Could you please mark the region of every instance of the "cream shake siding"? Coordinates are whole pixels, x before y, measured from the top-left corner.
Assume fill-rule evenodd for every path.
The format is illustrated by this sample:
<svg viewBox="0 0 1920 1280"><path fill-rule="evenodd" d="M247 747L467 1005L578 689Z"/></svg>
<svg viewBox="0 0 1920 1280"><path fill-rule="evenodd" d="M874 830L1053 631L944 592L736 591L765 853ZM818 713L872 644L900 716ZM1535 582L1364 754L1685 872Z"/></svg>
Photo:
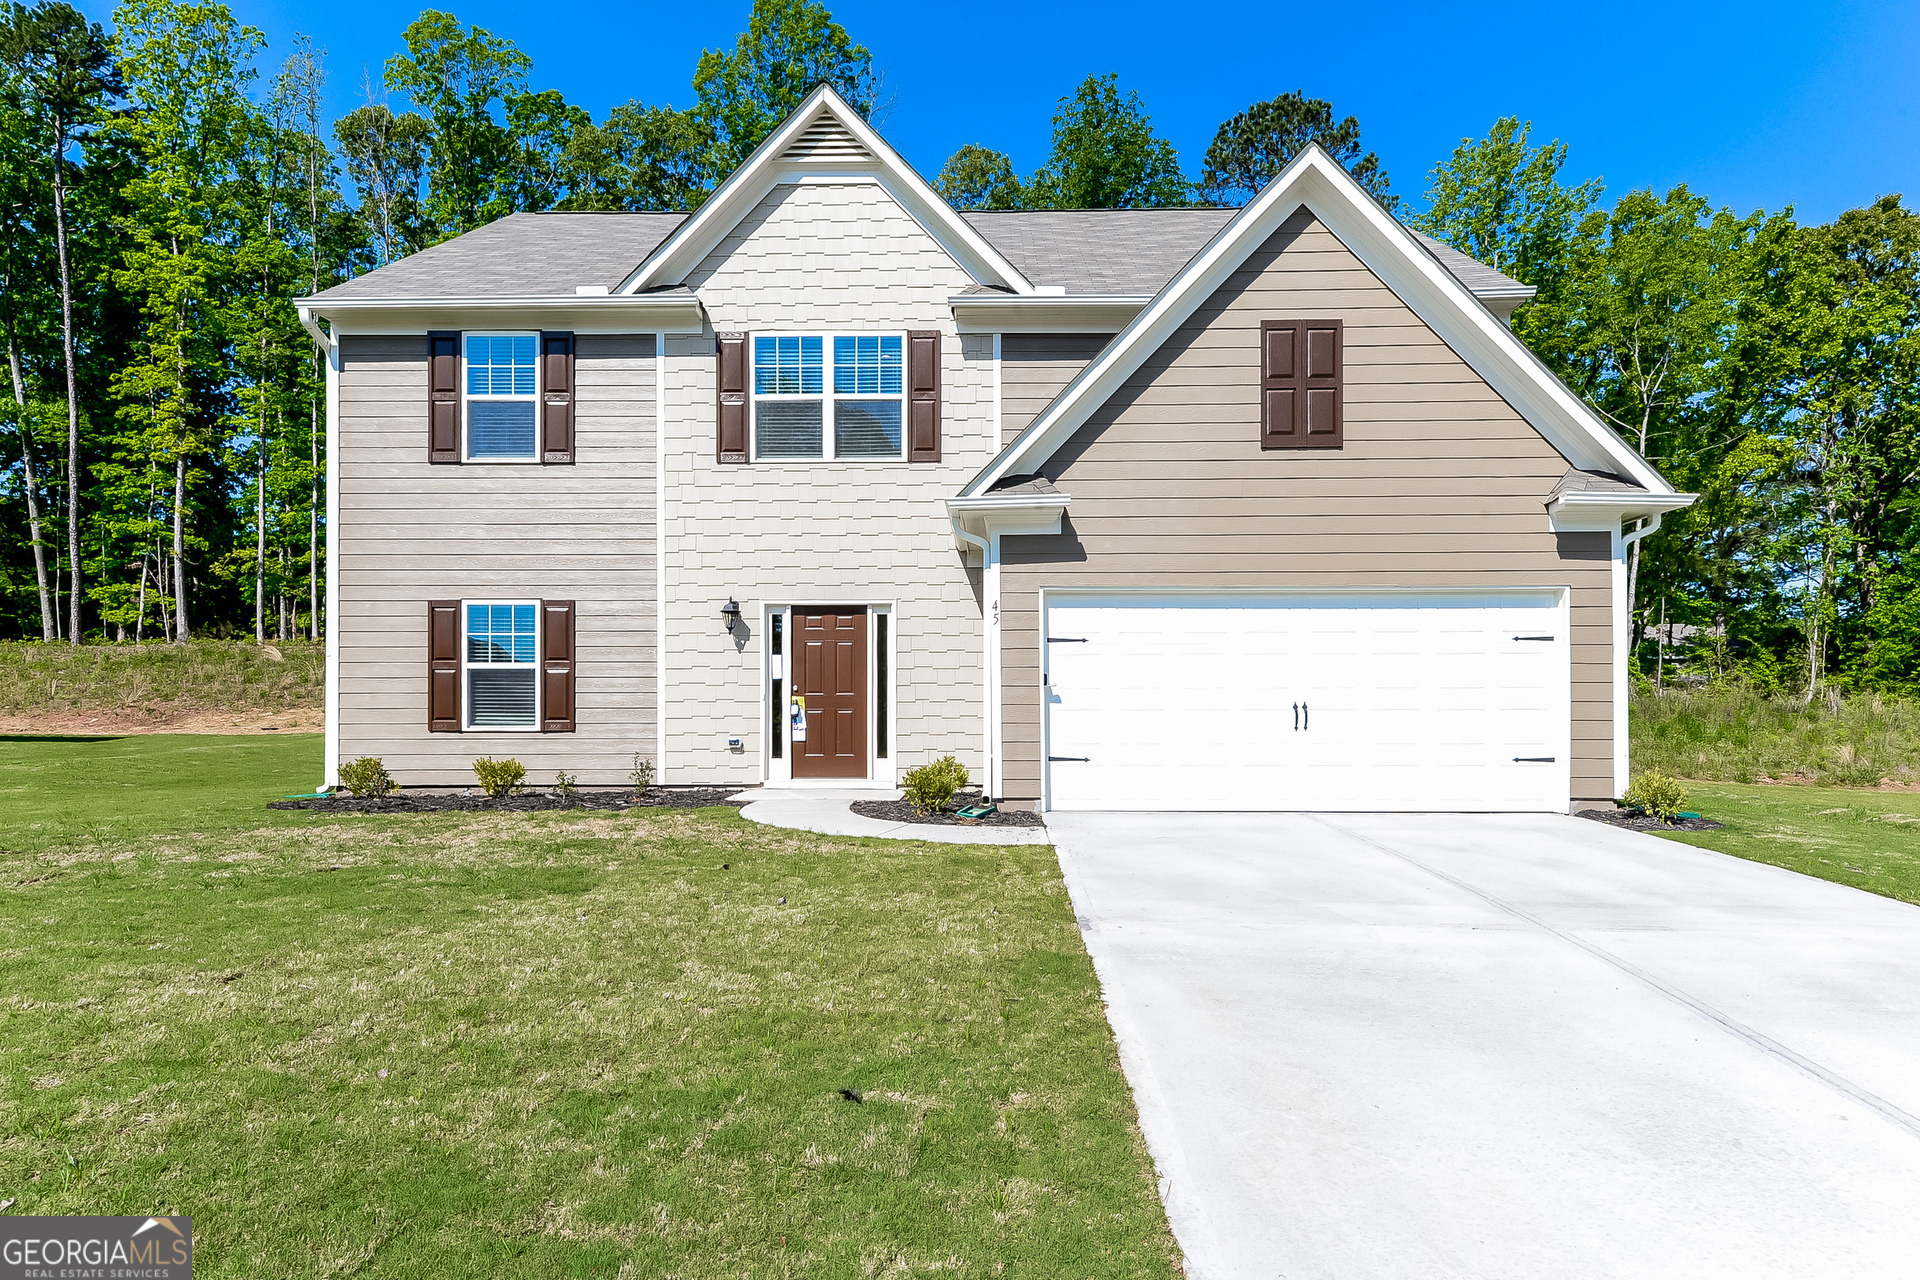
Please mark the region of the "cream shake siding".
<svg viewBox="0 0 1920 1280"><path fill-rule="evenodd" d="M1556 538L1543 505L1569 464L1322 225L1302 211L1266 242L1042 468L1073 499L1061 536L1005 538L1002 563L1004 786L1012 800L1037 799L1041 775L1039 591L1043 588L1129 587L1192 588L1570 586L1573 633L1573 799L1604 799L1617 793L1612 771L1611 561ZM1269 317L1338 318L1345 322L1345 448L1262 452L1259 446L1259 324Z"/></svg>
<svg viewBox="0 0 1920 1280"><path fill-rule="evenodd" d="M1005 334L1002 339L1002 445L1011 442L1111 340L1111 334Z"/></svg>
<svg viewBox="0 0 1920 1280"><path fill-rule="evenodd" d="M958 335L947 298L972 282L927 232L874 182L811 182L776 187L685 281L697 293L714 332L940 330L942 462L716 462L713 338L667 338L665 563L665 782L758 782L763 775L767 715L765 607L806 603L888 605L894 608L894 755L876 766L883 782L929 758L952 752L977 771L983 755L983 666L978 574L966 571L943 505L999 448L993 433L992 336ZM729 637L718 612L730 595L742 606L744 636Z"/></svg>
<svg viewBox="0 0 1920 1280"><path fill-rule="evenodd" d="M340 342L337 553L340 759L379 755L393 774L409 785L473 785L470 762L479 755L511 755L528 766L531 782L549 783L557 769L576 773L584 785L624 783L635 750L652 756L655 748L655 357L653 336L580 335L577 339L575 465L427 463L427 382L425 337L344 337ZM427 731L427 604L432 599L574 599L577 603L576 733Z"/></svg>

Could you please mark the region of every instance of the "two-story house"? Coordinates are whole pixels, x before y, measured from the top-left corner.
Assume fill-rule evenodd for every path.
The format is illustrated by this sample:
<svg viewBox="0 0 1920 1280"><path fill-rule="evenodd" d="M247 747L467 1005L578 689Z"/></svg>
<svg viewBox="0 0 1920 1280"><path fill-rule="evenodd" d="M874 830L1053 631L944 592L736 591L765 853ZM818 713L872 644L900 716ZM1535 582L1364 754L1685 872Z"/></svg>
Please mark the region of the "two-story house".
<svg viewBox="0 0 1920 1280"><path fill-rule="evenodd" d="M375 754L407 785L469 785L475 756L516 756L539 782L564 769L586 785L623 783L636 754L667 784L891 786L906 768L952 752L1004 803L1048 808L1557 810L1614 796L1626 776L1625 564L1631 523L1688 503L1527 351L1504 322L1531 290L1400 225L1317 148L1301 156L1242 210L958 212L841 100L820 89L695 214L517 214L302 301L303 318L329 348L327 780L342 759Z"/></svg>

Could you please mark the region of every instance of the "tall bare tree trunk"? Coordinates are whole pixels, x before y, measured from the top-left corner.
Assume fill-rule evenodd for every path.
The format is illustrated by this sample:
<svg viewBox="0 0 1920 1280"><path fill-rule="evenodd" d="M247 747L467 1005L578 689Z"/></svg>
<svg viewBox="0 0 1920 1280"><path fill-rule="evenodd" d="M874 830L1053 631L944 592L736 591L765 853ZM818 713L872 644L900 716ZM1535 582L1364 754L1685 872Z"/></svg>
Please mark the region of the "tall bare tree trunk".
<svg viewBox="0 0 1920 1280"><path fill-rule="evenodd" d="M185 643L190 636L187 608L184 526L184 507L186 468L183 441L181 450L176 452L172 533L172 570L175 618L173 639L175 643Z"/></svg>
<svg viewBox="0 0 1920 1280"><path fill-rule="evenodd" d="M6 322L9 370L21 429L25 494L28 511L43 636L43 641L50 642L56 638L54 603L50 595L40 514L37 474L32 452L32 432L25 397L25 389L13 320L10 315Z"/></svg>
<svg viewBox="0 0 1920 1280"><path fill-rule="evenodd" d="M67 488L67 534L69 566L69 609L68 640L75 645L80 644L81 626L82 580L79 532L79 441L71 268L65 218L64 151L66 144L66 121L63 113L54 113L53 189L57 254L61 281L62 333L68 427Z"/></svg>
<svg viewBox="0 0 1920 1280"><path fill-rule="evenodd" d="M260 414L258 448L256 494L256 568L254 588L254 603L256 644L265 644L265 571L266 555L265 522L267 456L268 440L265 379L266 335L263 327L261 338Z"/></svg>
<svg viewBox="0 0 1920 1280"><path fill-rule="evenodd" d="M139 562L140 571L134 631L134 641L137 646L142 642L145 615L147 582L147 559L144 549Z"/></svg>
<svg viewBox="0 0 1920 1280"><path fill-rule="evenodd" d="M317 561L320 484L318 449L320 425L319 405L316 401L312 406L312 423L310 433L310 500L308 574L309 578L310 638L317 641L321 635L320 595L318 585ZM323 353L320 358L324 363L325 357Z"/></svg>

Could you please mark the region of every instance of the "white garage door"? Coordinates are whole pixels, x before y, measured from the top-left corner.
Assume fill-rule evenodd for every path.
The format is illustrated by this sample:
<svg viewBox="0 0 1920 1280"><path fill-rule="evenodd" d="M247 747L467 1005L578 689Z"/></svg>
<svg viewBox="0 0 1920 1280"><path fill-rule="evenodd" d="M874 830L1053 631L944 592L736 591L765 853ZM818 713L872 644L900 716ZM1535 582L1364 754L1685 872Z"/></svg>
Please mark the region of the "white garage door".
<svg viewBox="0 0 1920 1280"><path fill-rule="evenodd" d="M1053 597L1044 612L1048 806L1068 810L1566 811L1570 791L1570 648L1564 592L1199 597Z"/></svg>

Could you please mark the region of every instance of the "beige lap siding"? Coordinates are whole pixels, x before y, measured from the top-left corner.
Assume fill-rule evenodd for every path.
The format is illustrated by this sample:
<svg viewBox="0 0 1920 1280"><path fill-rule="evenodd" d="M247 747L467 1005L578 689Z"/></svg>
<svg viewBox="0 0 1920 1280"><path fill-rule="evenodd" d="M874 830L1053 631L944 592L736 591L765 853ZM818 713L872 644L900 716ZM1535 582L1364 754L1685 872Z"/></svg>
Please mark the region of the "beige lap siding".
<svg viewBox="0 0 1920 1280"><path fill-rule="evenodd" d="M1037 800L1042 778L1038 592L1043 588L1572 587L1572 800L1612 797L1611 560L1562 556L1543 504L1569 464L1324 227L1303 212L1287 222L1047 463L1043 471L1073 498L1062 536L1007 538L1003 544L1002 601L1005 788L1011 800ZM1263 318L1339 318L1345 321L1345 445L1340 450L1260 450L1259 333Z"/></svg>
<svg viewBox="0 0 1920 1280"><path fill-rule="evenodd" d="M1012 441L1111 340L1111 334L1005 334L1001 341L1001 433L1003 445Z"/></svg>
<svg viewBox="0 0 1920 1280"><path fill-rule="evenodd" d="M404 785L473 785L470 762L479 755L510 756L527 765L532 783L549 784L559 769L577 774L583 786L623 784L634 752L655 752L655 361L652 335L577 336L575 464L428 464L424 337L347 337L342 341L337 552L341 760L378 755ZM429 732L427 728L427 602L437 599L542 599L576 600L576 732Z"/></svg>

